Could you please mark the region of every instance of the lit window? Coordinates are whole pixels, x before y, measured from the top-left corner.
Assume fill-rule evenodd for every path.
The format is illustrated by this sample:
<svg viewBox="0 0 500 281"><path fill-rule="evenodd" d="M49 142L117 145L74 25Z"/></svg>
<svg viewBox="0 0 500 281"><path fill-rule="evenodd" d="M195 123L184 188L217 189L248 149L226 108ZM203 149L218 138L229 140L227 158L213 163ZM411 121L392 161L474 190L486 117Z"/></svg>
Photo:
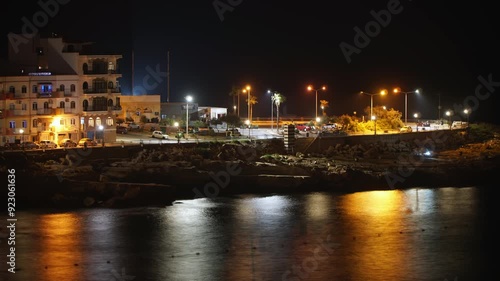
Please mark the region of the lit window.
<svg viewBox="0 0 500 281"><path fill-rule="evenodd" d="M90 117L88 121L88 126L90 127L94 127L94 121L92 117Z"/></svg>
<svg viewBox="0 0 500 281"><path fill-rule="evenodd" d="M96 126L100 126L101 124L101 119L102 118L98 117L96 119Z"/></svg>
<svg viewBox="0 0 500 281"><path fill-rule="evenodd" d="M73 125L76 125L76 121L75 118L71 118L70 122L72 126Z"/></svg>
<svg viewBox="0 0 500 281"><path fill-rule="evenodd" d="M9 121L9 128L13 129L16 128L16 122L14 121Z"/></svg>
<svg viewBox="0 0 500 281"><path fill-rule="evenodd" d="M113 126L113 119L110 117L108 117L106 121L106 124L109 126Z"/></svg>

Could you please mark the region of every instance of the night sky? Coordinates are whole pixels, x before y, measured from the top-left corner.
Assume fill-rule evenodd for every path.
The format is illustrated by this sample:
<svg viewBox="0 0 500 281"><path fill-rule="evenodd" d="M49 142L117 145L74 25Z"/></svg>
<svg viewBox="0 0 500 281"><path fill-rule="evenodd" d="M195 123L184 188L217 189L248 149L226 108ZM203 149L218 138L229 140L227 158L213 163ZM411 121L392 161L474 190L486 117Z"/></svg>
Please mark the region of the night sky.
<svg viewBox="0 0 500 281"><path fill-rule="evenodd" d="M484 1L443 3L432 1L263 1L235 0L177 1L59 0L59 10L39 32L56 32L68 40L93 41L95 52L122 54L122 93L131 94L132 50L135 58L135 74L134 85L140 87L148 69L158 69L165 74L170 50L170 102L184 101L184 96L191 94L200 105L232 107L232 100L229 96L232 86L241 87L250 84L259 101L254 110L254 116L270 116L270 96L265 94L268 89L279 91L288 98L283 106L284 114L313 117L315 109L315 95L306 91L306 85L327 86L328 91L319 93L319 99L328 100L330 105L326 112L330 115L352 114L354 110L361 113L370 103L370 98L358 91L373 92L398 86L407 92L419 88L423 91L420 96L408 95L408 115L419 111L426 120L438 118L438 97L441 97L442 115L446 109L460 109L465 103L473 107L471 121L497 122L494 117L500 91L500 33L497 12L493 3ZM1 26L3 42L0 50L5 57L9 32L20 32L24 24L22 18L33 19L33 15L42 10L37 1L23 1L7 0ZM404 112L404 95L384 97L374 96L374 105L385 105ZM147 94L161 94L164 102L167 98L167 79L163 76L158 86L147 90ZM368 23L371 28L369 42L361 40L355 41L356 27L364 31ZM357 50L349 56L350 64L340 48L341 44ZM481 77L492 82L476 94ZM380 15L386 23L373 25L374 16L371 11ZM245 97L241 97L242 113L246 112ZM217 13L214 3L221 9L228 8L225 12ZM386 16L391 11L390 22Z"/></svg>

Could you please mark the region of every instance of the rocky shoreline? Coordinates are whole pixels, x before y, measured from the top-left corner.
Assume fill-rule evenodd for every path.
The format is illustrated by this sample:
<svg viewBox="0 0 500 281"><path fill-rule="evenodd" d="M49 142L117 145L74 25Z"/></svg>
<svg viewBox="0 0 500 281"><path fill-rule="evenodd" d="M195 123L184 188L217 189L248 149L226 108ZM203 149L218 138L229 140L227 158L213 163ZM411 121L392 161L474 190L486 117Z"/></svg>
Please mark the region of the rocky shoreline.
<svg viewBox="0 0 500 281"><path fill-rule="evenodd" d="M471 186L485 185L492 182L500 167L500 141L494 138L485 142L463 144L451 149L444 147L428 156L414 150L409 143L399 143L395 145L375 144L368 146L341 146L331 147L322 154L285 154L281 139L266 141L219 143L206 143L188 146L177 145L154 147L141 147L121 158L107 159L98 157L75 162L70 153L43 161L21 155L17 165L4 156L2 172L11 167L17 167L17 200L21 207L103 207L166 206L179 199L190 199L202 197L228 196L245 193L265 194L322 191L355 192L353 191L400 189L416 187Z"/></svg>

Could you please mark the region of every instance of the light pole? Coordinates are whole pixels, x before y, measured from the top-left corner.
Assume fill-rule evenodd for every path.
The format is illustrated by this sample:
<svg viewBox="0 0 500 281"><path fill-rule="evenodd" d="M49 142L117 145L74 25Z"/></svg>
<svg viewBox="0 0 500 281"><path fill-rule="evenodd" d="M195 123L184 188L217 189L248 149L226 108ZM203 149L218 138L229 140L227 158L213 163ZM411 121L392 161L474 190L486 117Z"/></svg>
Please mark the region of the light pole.
<svg viewBox="0 0 500 281"><path fill-rule="evenodd" d="M270 94L271 94L271 130L273 130L273 106L274 108L273 103L274 103L273 100L273 96L271 90L268 90L267 93Z"/></svg>
<svg viewBox="0 0 500 281"><path fill-rule="evenodd" d="M378 134L377 133L376 124L377 119L376 121L376 117L377 116L373 115L371 116L371 120L375 121L374 122L374 135Z"/></svg>
<svg viewBox="0 0 500 281"><path fill-rule="evenodd" d="M237 107L235 104L233 107L233 112L236 116L236 111Z"/></svg>
<svg viewBox="0 0 500 281"><path fill-rule="evenodd" d="M250 139L251 138L250 135L250 120L247 119L245 122L247 124L248 128L248 138Z"/></svg>
<svg viewBox="0 0 500 281"><path fill-rule="evenodd" d="M315 91L316 100L315 101L315 120L318 116L318 91L321 90L325 91L326 90L326 86L323 86L319 89L314 89L312 85L309 85L307 88L308 91Z"/></svg>
<svg viewBox="0 0 500 281"><path fill-rule="evenodd" d="M467 125L468 128L469 126L469 113L470 113L469 109L464 109L463 113L466 115Z"/></svg>
<svg viewBox="0 0 500 281"><path fill-rule="evenodd" d="M413 91L405 92L402 91L401 88L394 88L393 92L397 94L397 93L401 93L405 94L405 125L407 125L407 112L408 98L408 94L413 93L419 94L421 92L418 89Z"/></svg>
<svg viewBox="0 0 500 281"><path fill-rule="evenodd" d="M19 131L21 134L22 135L21 139L21 143L23 150L25 149L24 144L24 129L20 129Z"/></svg>
<svg viewBox="0 0 500 281"><path fill-rule="evenodd" d="M178 141L179 144L180 142L180 140L181 136L179 130L179 122L174 122L174 128L175 126L177 130L176 135L176 137Z"/></svg>
<svg viewBox="0 0 500 281"><path fill-rule="evenodd" d="M186 104L186 131L185 135L187 139L188 134L189 120L189 101L190 103L193 99L192 96L189 95L185 97L187 103Z"/></svg>
<svg viewBox="0 0 500 281"><path fill-rule="evenodd" d="M450 131L452 129L451 118L452 113L449 109L448 112L447 110L445 114L447 114L445 115L449 117L449 127Z"/></svg>
<svg viewBox="0 0 500 281"><path fill-rule="evenodd" d="M415 118L417 122L416 123L416 130L418 133L418 129L419 119L418 120L419 114L418 113L414 113L414 118Z"/></svg>
<svg viewBox="0 0 500 281"><path fill-rule="evenodd" d="M251 88L248 84L244 90L243 88L243 93L247 93L247 105L248 111L247 116L248 114L248 119L251 123L250 108L250 92Z"/></svg>
<svg viewBox="0 0 500 281"><path fill-rule="evenodd" d="M104 127L101 125L100 124L98 128L102 139L102 147L106 146L105 145L104 136L104 130L103 132Z"/></svg>
<svg viewBox="0 0 500 281"><path fill-rule="evenodd" d="M362 91L359 93L364 94L370 96L370 116L373 116L373 96L377 95L381 95L382 96L388 93L387 92L386 90L382 90L378 93L370 93Z"/></svg>

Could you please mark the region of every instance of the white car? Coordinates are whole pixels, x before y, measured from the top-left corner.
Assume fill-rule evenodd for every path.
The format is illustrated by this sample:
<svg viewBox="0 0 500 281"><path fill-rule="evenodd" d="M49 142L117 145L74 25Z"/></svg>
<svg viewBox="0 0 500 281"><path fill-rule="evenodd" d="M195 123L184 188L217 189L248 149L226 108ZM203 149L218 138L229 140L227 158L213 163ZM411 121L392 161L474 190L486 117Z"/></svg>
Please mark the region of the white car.
<svg viewBox="0 0 500 281"><path fill-rule="evenodd" d="M151 137L154 138L164 139L168 139L168 135L164 134L160 131L153 131Z"/></svg>
<svg viewBox="0 0 500 281"><path fill-rule="evenodd" d="M48 148L52 149L53 148L57 148L58 146L55 142L48 140L43 140L38 143L41 148Z"/></svg>

